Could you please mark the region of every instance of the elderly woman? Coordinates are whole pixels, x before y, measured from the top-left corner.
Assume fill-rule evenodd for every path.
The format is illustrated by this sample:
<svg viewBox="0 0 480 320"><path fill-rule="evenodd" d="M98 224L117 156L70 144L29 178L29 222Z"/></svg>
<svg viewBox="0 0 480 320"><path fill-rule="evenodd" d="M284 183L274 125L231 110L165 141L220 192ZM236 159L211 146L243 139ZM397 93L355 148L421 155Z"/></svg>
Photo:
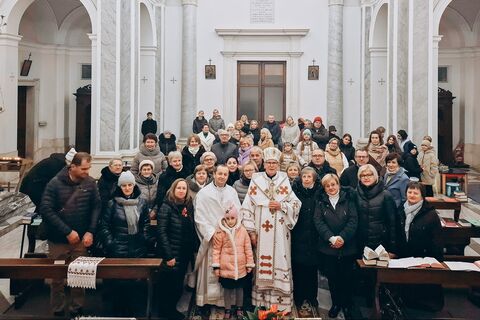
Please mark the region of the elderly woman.
<svg viewBox="0 0 480 320"><path fill-rule="evenodd" d="M263 151L260 147L256 146L253 146L250 153L250 160L252 160L256 165L258 169L258 172L262 172L265 171L264 164L263 155Z"/></svg>
<svg viewBox="0 0 480 320"><path fill-rule="evenodd" d="M316 203L316 194L319 188L319 184L317 180L317 174L313 168L307 167L301 171L301 179L295 181L292 185L292 189L295 194L302 203L297 223L293 229L291 237L292 270L294 290L294 301L296 306L300 309L305 300L314 307L318 306L317 296L318 286L318 270L319 256L316 249L316 244L318 241L318 235L313 222Z"/></svg>
<svg viewBox="0 0 480 320"><path fill-rule="evenodd" d="M234 182L233 187L237 192L240 203L243 203L243 201L246 195L252 176L255 172L259 172L255 162L254 162L250 160L243 165L241 172L240 178Z"/></svg>
<svg viewBox="0 0 480 320"><path fill-rule="evenodd" d="M433 197L433 186L435 183L436 176L438 173L438 166L439 162L437 158L429 140L423 140L421 146L421 152L417 158L422 170L421 175L421 182L425 185L426 191L426 195L429 197Z"/></svg>
<svg viewBox="0 0 480 320"><path fill-rule="evenodd" d="M389 153L386 158L386 169L383 178L385 186L385 189L389 191L393 197L397 208L404 204L406 200L406 195L407 185L410 180L406 174L404 168L400 166L402 162L401 157L398 153Z"/></svg>
<svg viewBox="0 0 480 320"><path fill-rule="evenodd" d="M101 171L101 176L97 184L101 199L102 203L102 207L105 207L112 198L113 200L113 193L117 187L118 179L123 169L123 164L122 159L118 158L114 158L109 161L108 166L104 167Z"/></svg>
<svg viewBox="0 0 480 320"><path fill-rule="evenodd" d="M310 130L311 129L304 129L302 136L303 136L303 141L299 142L297 146L297 153L299 156L299 162L301 166L306 166L311 162L313 150L319 149L319 148L316 142L312 141L312 134Z"/></svg>
<svg viewBox="0 0 480 320"><path fill-rule="evenodd" d="M300 176L301 169L298 163L290 163L286 168L287 177L292 185L296 179Z"/></svg>
<svg viewBox="0 0 480 320"><path fill-rule="evenodd" d="M381 137L380 133L376 131L372 131L369 136L367 147L366 147L370 156L380 165L383 167L385 166L385 158L389 152L387 146L384 145L383 140Z"/></svg>
<svg viewBox="0 0 480 320"><path fill-rule="evenodd" d="M319 235L317 247L322 255L321 257L328 280L332 301L332 306L328 314L330 318L336 318L342 308L346 319L351 318L352 294L351 285L353 281L352 277L354 261L357 250L355 239L358 221L357 212L354 195L349 188L341 189L339 179L335 174L327 174L322 178L321 183L325 191L320 196L316 208L313 220L317 231Z"/></svg>
<svg viewBox="0 0 480 320"><path fill-rule="evenodd" d="M145 256L149 241L149 231L148 233L149 222L148 207L144 199L140 197L141 191L136 185L134 175L129 171L122 173L118 179L117 187L113 195L113 200L109 201L108 206L103 209L98 224L98 239L102 244L104 251L106 257L115 258L140 258ZM116 280L108 282L107 286L110 290L109 296L114 300L114 311L117 316L133 316L133 311L135 307L135 301L128 295L133 289L133 281Z"/></svg>
<svg viewBox="0 0 480 320"><path fill-rule="evenodd" d="M426 194L424 185L418 182L410 182L407 186L407 200L404 204L400 213L401 236L399 242L399 253L401 257L433 257L440 261L443 261L443 246L441 242L441 225L439 216L434 208L424 201ZM435 311L442 309L444 303L442 287L437 285L411 285L402 287L404 301L410 306Z"/></svg>
<svg viewBox="0 0 480 320"><path fill-rule="evenodd" d="M248 136L240 138L239 146L240 144L238 161L240 166L242 166L247 162L249 161L250 153L253 146L253 140L251 136Z"/></svg>
<svg viewBox="0 0 480 320"><path fill-rule="evenodd" d="M272 135L268 128L262 128L260 131L260 139L258 143L258 146L263 150L270 147L274 147L274 144L272 139Z"/></svg>
<svg viewBox="0 0 480 320"><path fill-rule="evenodd" d="M139 171L139 164L144 160L148 159L154 162L155 168L154 174L161 174L167 166L167 161L164 154L160 150L158 143L158 139L155 134L149 133L144 136L143 143L144 144L140 145L139 152L135 156L132 162L131 170L134 175L138 175Z"/></svg>
<svg viewBox="0 0 480 320"><path fill-rule="evenodd" d="M178 151L173 151L168 154L168 162L169 164L165 172L160 175L158 185L156 200L156 204L157 208L160 208L163 202L165 195L167 191L175 180L181 178L185 179L189 175L186 169L183 165L182 158L182 154Z"/></svg>
<svg viewBox="0 0 480 320"><path fill-rule="evenodd" d="M190 192L192 199L193 200L194 200L197 193L209 183L211 182L211 180L208 175L207 169L205 165L199 164L201 165L196 166L192 175L188 176L186 179L189 185Z"/></svg>
<svg viewBox="0 0 480 320"><path fill-rule="evenodd" d="M154 163L150 160L143 160L140 164L140 170L139 175L136 176L136 182L141 192L141 198L145 200L149 209L152 209L155 205L155 201L157 192L158 182L158 177L153 173L154 169Z"/></svg>
<svg viewBox="0 0 480 320"><path fill-rule="evenodd" d="M196 166L200 164L200 159L203 154L206 151L202 144L201 146L199 135L193 134L189 136L187 141L188 145L185 146L182 151L182 161L188 173L192 174Z"/></svg>
<svg viewBox="0 0 480 320"><path fill-rule="evenodd" d="M209 177L211 178L213 175L215 168L215 167L217 160L216 156L213 152L209 151L207 151L202 155L200 159L200 163L205 166Z"/></svg>
<svg viewBox="0 0 480 320"><path fill-rule="evenodd" d="M394 200L390 192L385 190L383 181L379 179L377 172L372 165L367 164L360 167L357 174L359 182L357 189L356 199L356 203L358 215L358 242L359 248L362 252L365 246L375 249L378 245L382 244L388 252L396 253L397 249L396 224L396 219L397 211Z"/></svg>

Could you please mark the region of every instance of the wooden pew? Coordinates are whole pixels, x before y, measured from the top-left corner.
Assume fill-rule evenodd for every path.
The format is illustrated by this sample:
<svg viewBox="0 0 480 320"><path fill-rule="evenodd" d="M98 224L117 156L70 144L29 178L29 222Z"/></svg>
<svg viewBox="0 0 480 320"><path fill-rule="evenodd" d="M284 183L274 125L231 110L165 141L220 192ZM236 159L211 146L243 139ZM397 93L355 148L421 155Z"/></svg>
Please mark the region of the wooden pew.
<svg viewBox="0 0 480 320"><path fill-rule="evenodd" d="M130 259L110 258L106 258L97 265L97 279L146 279L148 287L148 295L146 313L147 318L151 316L151 310L153 294L153 282L155 277L159 270L161 259L142 258L138 259L128 258ZM56 264L54 259L44 258L31 258L27 259L0 259L0 278L11 279L67 279L68 263Z"/></svg>
<svg viewBox="0 0 480 320"><path fill-rule="evenodd" d="M380 311L379 294L379 289L381 284L439 284L444 286L465 287L480 286L480 272L456 271L452 271L444 264L445 269L421 268L395 269L386 267L370 266L365 265L360 258L357 263L362 270L367 270L374 271L376 280L375 289L375 297L373 318L380 319L381 315ZM444 261L457 261L472 262L480 259L478 257L453 256L446 256Z"/></svg>
<svg viewBox="0 0 480 320"><path fill-rule="evenodd" d="M449 199L449 201L444 201L443 198L435 198L435 200L431 200L431 199L427 197L427 202L433 207L437 210L443 209L450 210L454 210L454 221L458 222L459 220L460 215L461 211L461 202L455 199Z"/></svg>

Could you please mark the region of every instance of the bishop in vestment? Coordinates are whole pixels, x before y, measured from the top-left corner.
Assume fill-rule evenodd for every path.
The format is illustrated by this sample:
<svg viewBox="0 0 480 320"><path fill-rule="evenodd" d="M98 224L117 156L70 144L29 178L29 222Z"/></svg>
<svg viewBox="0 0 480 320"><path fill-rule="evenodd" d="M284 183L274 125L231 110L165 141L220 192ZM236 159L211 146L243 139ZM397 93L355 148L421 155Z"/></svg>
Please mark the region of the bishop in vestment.
<svg viewBox="0 0 480 320"><path fill-rule="evenodd" d="M214 181L209 184L199 191L195 199L195 220L197 232L200 238L201 244L197 256L195 266L195 270L197 270L196 303L199 307L207 304L222 307L224 306L224 296L223 289L212 267L213 240L211 241L220 220L229 209L233 206L240 212L241 207L236 190L226 184L228 178L229 172L228 168L224 165L218 165L214 173ZM237 219L241 219L240 215Z"/></svg>
<svg viewBox="0 0 480 320"><path fill-rule="evenodd" d="M256 264L254 284L252 292L252 303L257 306L269 307L273 304L277 304L279 309L290 313L293 301L293 291L291 263L291 232L298 219L301 203L292 190L287 174L279 171L280 150L274 148L265 148L264 155L265 172L253 174L242 208L243 216L243 223L250 235L254 246L256 245Z"/></svg>

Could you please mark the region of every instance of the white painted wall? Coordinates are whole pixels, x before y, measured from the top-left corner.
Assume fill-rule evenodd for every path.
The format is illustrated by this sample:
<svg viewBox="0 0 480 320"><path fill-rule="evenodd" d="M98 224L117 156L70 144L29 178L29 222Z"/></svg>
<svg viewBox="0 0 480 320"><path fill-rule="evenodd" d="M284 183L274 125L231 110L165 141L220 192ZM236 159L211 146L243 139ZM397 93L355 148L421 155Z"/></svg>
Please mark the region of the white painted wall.
<svg viewBox="0 0 480 320"><path fill-rule="evenodd" d="M209 119L214 108L218 107L221 113L233 115L224 120L233 121L233 117L236 113L236 105L223 105L226 79L224 77L226 72L230 75L229 71L224 70L224 58L221 53L224 49L224 38L217 35L214 29L310 29L307 35L300 40L300 50L304 53L299 59L297 74L292 76L298 78L298 101L291 101L287 108L287 115L291 114L295 118L301 115L311 119L315 116L319 115L326 119L326 103L328 36L328 1L306 0L297 0L293 6L289 0L275 1L275 23L265 24L250 24L250 1L222 0L205 0L199 2L197 17L197 78L197 93L198 109L203 109ZM270 42L260 41L255 46L258 51L275 51L285 43L278 39ZM307 81L307 66L312 64L313 58L320 67L320 79L316 81ZM217 68L217 80L205 80L204 75L204 67L208 62L210 57ZM281 57L277 58L260 56L255 57L251 56L250 60L257 59L285 61L288 59ZM257 39L246 40L244 50L250 50ZM232 85L236 87L236 82ZM293 110L297 110L294 115ZM230 100L236 101L236 98Z"/></svg>

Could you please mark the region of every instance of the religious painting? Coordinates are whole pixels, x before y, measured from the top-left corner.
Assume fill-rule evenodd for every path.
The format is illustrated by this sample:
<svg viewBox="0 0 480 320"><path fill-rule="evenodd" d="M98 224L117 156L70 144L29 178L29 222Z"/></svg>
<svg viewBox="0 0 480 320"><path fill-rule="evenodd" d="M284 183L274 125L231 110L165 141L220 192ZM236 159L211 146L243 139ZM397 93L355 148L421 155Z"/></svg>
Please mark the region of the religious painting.
<svg viewBox="0 0 480 320"><path fill-rule="evenodd" d="M319 66L311 65L309 66L308 67L308 80L319 80Z"/></svg>
<svg viewBox="0 0 480 320"><path fill-rule="evenodd" d="M205 79L216 79L216 66L214 65L205 65Z"/></svg>
<svg viewBox="0 0 480 320"><path fill-rule="evenodd" d="M448 82L448 67L444 66L440 66L439 68L438 66L438 82L444 82L444 83Z"/></svg>

